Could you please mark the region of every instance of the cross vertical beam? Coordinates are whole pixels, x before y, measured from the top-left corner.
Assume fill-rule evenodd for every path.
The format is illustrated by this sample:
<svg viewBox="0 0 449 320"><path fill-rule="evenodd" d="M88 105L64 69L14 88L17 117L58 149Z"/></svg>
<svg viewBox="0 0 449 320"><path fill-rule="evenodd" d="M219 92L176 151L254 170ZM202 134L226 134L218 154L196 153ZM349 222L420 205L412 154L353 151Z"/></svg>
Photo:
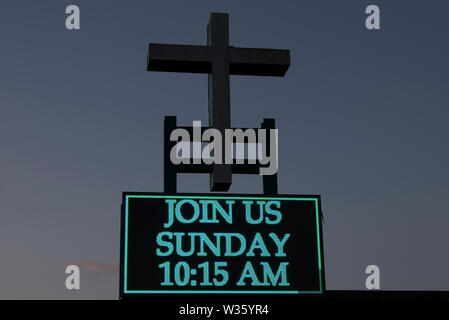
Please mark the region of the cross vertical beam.
<svg viewBox="0 0 449 320"><path fill-rule="evenodd" d="M230 110L230 91L229 68L229 29L228 14L222 14L212 13L210 19L207 29L207 43L211 48L212 62L211 71L208 75L209 97L209 126L218 129L224 138L226 129L231 127ZM232 181L232 166L225 164L214 164L210 178L210 183L211 191L228 191ZM222 153L225 154L224 143Z"/></svg>

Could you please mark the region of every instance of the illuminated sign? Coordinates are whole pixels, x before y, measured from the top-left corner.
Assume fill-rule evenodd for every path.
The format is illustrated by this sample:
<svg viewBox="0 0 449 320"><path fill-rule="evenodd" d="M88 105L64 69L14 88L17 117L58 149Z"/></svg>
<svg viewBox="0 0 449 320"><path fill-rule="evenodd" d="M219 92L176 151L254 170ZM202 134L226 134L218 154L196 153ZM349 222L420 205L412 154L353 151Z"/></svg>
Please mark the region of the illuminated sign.
<svg viewBox="0 0 449 320"><path fill-rule="evenodd" d="M122 210L120 295L171 294L319 294L324 292L324 275L319 196L279 195L274 196L252 195L186 194L138 193L124 192Z"/></svg>

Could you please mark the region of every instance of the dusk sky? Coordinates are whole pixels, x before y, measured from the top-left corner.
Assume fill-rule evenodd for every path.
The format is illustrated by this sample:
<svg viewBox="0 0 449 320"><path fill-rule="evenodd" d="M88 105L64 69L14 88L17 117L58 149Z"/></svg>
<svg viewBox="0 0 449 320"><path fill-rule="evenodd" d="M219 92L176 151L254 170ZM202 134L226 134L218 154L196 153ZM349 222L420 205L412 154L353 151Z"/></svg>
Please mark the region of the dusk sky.
<svg viewBox="0 0 449 320"><path fill-rule="evenodd" d="M206 28L211 12L229 13L230 46L291 49L291 65L285 77L231 76L231 115L233 127L259 127L263 118L275 118L279 133L279 194L321 194L325 222L323 226L326 284L328 289L365 290L365 267L372 264L379 266L381 290L449 290L449 34L449 1L316 0L262 1L209 0L119 1L1 0L0 8L0 299L119 299L120 208L122 191L163 192L163 119L165 115L177 115L178 124L191 125L193 120L208 122L207 75L154 72L145 71L148 42L206 45ZM178 179L178 192L209 192L209 175L181 175ZM262 193L262 179L258 176L234 175L230 193ZM81 269L81 290L69 292L65 286L65 266L76 263ZM371 4L379 5L381 13L381 30L367 30L365 8ZM67 30L65 8L71 4L78 5L81 11L81 30Z"/></svg>

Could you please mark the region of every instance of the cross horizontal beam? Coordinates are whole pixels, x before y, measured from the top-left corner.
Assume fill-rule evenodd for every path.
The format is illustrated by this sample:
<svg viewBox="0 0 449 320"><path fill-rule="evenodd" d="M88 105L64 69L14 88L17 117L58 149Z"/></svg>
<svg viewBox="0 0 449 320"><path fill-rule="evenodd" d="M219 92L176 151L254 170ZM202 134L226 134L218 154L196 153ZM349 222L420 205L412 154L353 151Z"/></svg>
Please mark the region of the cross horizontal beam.
<svg viewBox="0 0 449 320"><path fill-rule="evenodd" d="M281 49L269 49L247 48L230 47L230 74L239 75L275 76L279 77L283 77L287 71L290 65L290 51Z"/></svg>
<svg viewBox="0 0 449 320"><path fill-rule="evenodd" d="M200 73L207 74L212 72L212 46L206 46L186 45L164 44L150 43L148 52L147 67L147 71L181 72L186 73ZM229 47L229 68L230 74L237 75L275 76L280 77L284 76L290 65L290 51L281 49L266 49Z"/></svg>
<svg viewBox="0 0 449 320"><path fill-rule="evenodd" d="M179 72L194 73L211 73L211 66L212 58L211 47L205 46L186 45L164 44L149 43L149 47L147 63L147 71Z"/></svg>

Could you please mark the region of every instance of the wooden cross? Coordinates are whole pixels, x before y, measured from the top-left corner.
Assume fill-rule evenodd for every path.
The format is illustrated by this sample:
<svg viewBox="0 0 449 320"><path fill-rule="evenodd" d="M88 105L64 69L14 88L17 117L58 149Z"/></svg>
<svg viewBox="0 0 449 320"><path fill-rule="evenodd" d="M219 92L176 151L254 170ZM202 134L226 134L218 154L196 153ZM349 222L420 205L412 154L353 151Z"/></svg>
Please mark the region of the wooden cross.
<svg viewBox="0 0 449 320"><path fill-rule="evenodd" d="M149 43L149 48L147 66L147 71L179 72L208 74L209 80L209 127L215 128L221 131L223 138L225 129L231 128L230 113L230 89L229 74L242 75L273 76L280 77L284 76L290 65L290 51L277 49L238 48L229 45L229 33L228 14L218 13L212 13L207 28L207 46L162 44ZM228 191L232 181L232 166L227 164L214 164L211 175L211 191Z"/></svg>

